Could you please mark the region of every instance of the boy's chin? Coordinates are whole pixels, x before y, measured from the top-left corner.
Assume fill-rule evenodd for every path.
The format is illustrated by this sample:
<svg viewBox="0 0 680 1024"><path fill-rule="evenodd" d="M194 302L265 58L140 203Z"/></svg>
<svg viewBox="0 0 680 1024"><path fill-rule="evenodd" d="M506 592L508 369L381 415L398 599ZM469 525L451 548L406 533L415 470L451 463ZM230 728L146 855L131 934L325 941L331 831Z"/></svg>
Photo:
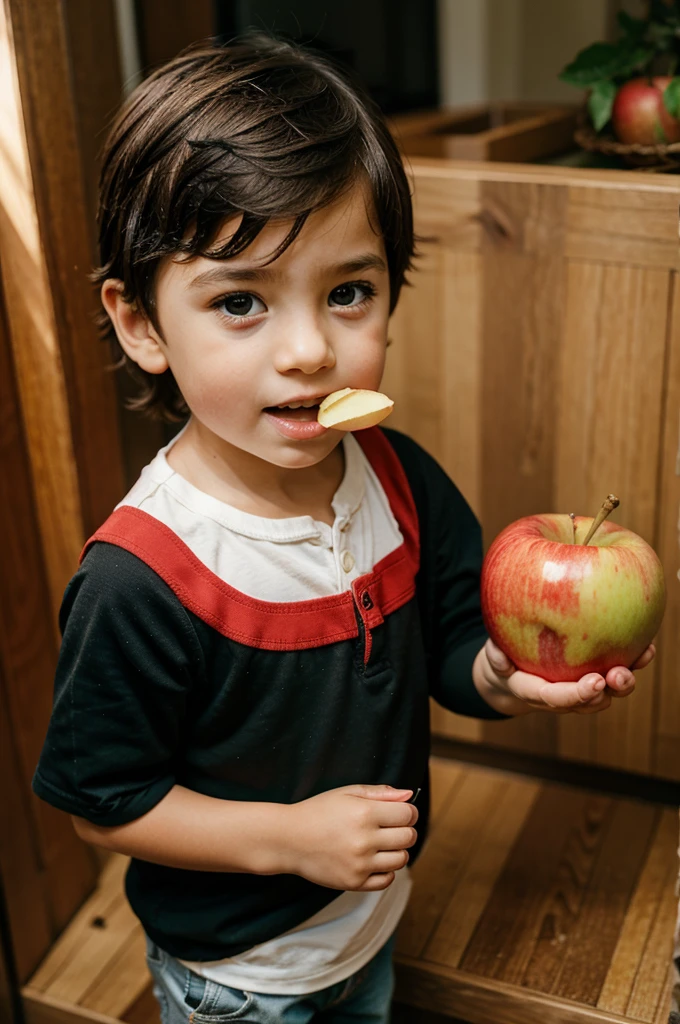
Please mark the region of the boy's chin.
<svg viewBox="0 0 680 1024"><path fill-rule="evenodd" d="M344 434L337 431L329 431L326 435L307 442L298 442L282 440L280 444L268 446L266 451L258 452L259 457L273 465L283 469L288 468L294 469L311 467L320 463L334 451L342 440Z"/></svg>

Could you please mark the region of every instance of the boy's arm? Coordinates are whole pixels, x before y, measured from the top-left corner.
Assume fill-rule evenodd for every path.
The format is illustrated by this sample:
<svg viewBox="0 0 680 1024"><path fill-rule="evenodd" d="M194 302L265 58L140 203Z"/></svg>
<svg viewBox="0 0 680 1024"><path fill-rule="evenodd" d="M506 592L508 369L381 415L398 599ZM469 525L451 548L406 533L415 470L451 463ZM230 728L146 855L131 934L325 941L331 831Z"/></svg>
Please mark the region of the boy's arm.
<svg viewBox="0 0 680 1024"><path fill-rule="evenodd" d="M160 802L140 817L117 826L101 826L72 815L75 830L83 840L106 849L167 866L193 870L266 874L280 873L287 868L286 846L290 833L290 806L275 803L221 800L175 785Z"/></svg>
<svg viewBox="0 0 680 1024"><path fill-rule="evenodd" d="M175 785L165 797L142 817L118 826L103 827L73 816L74 826L83 840L116 852L171 867L212 872L245 872L259 874L296 874L318 884L340 890L375 891L387 888L394 879L394 873L408 863L408 850L416 841L417 808L407 802L413 792L385 786L345 786L291 805L262 802L230 801L207 796Z"/></svg>

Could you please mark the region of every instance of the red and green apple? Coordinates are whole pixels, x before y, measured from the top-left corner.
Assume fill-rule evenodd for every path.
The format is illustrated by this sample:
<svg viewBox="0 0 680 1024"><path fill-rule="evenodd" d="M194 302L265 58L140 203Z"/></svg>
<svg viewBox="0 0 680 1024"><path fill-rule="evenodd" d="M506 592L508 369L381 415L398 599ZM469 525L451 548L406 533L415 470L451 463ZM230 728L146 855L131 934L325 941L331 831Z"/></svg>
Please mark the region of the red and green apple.
<svg viewBox="0 0 680 1024"><path fill-rule="evenodd" d="M486 555L481 576L482 611L490 637L520 669L553 681L573 681L591 671L603 674L616 665L631 667L653 639L661 624L665 601L663 569L655 552L639 535L615 523L603 521L587 544L583 543L594 522L593 518L554 514L528 516L510 524L496 537Z"/></svg>
<svg viewBox="0 0 680 1024"><path fill-rule="evenodd" d="M629 144L655 145L661 143L674 143L680 141L680 120L672 116L665 106L663 95L672 78L667 76L654 76L650 78L636 78L625 83L617 90L612 110L612 124L615 135L619 141Z"/></svg>

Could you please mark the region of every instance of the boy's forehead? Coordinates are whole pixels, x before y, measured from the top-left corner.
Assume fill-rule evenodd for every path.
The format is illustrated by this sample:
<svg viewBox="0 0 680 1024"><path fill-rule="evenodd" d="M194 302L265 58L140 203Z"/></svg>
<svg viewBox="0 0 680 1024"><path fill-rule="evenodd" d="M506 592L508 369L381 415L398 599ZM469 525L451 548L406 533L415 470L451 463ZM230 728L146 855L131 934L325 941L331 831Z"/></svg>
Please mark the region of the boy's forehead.
<svg viewBox="0 0 680 1024"><path fill-rule="evenodd" d="M273 263L295 258L303 250L311 248L328 249L338 254L339 250L354 249L358 246L363 250L371 250L383 257L385 251L372 198L366 189L356 185L351 191L333 203L309 215L299 234L290 245ZM247 248L237 256L229 260L230 264L241 261L266 263L286 237L293 225L295 219L282 217L270 220ZM243 214L238 214L225 219L212 245L216 248L226 245L237 231L243 218Z"/></svg>

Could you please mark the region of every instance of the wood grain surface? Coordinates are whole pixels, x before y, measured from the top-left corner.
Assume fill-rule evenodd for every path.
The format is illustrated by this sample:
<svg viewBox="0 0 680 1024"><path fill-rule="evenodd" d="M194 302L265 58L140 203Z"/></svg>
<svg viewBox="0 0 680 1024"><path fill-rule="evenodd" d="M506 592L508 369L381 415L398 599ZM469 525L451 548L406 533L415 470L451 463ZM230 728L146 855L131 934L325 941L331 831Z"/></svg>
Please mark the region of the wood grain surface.
<svg viewBox="0 0 680 1024"><path fill-rule="evenodd" d="M549 757L572 759L680 780L680 701L677 683L680 666L678 513L680 506L680 339L677 284L679 180L673 176L618 172L412 159L410 166L421 255L392 319L384 389L396 402L390 424L407 432L439 459L481 520L486 544L510 521L541 511L594 515L606 493L617 492L622 502L613 518L642 535L661 555L668 588L668 612L659 637L658 660L639 674L636 694L599 716L527 716L511 722L472 722L433 706L432 728L443 735Z"/></svg>

